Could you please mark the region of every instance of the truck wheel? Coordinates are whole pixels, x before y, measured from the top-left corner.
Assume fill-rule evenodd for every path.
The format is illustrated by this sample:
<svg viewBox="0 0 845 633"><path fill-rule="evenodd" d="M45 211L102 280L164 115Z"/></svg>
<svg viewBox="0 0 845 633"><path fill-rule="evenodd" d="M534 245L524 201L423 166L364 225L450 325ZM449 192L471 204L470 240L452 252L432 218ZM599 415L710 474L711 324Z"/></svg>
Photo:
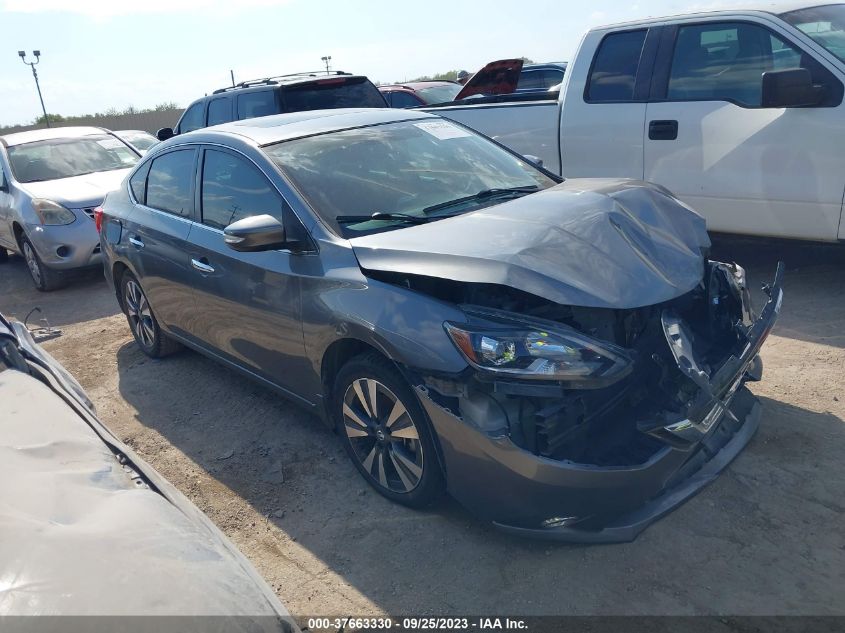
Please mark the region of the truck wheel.
<svg viewBox="0 0 845 633"><path fill-rule="evenodd" d="M39 291L46 292L55 290L65 286L67 282L62 273L50 268L42 262L34 247L26 235L21 235L20 242L21 248L21 252L25 260L35 286Z"/></svg>

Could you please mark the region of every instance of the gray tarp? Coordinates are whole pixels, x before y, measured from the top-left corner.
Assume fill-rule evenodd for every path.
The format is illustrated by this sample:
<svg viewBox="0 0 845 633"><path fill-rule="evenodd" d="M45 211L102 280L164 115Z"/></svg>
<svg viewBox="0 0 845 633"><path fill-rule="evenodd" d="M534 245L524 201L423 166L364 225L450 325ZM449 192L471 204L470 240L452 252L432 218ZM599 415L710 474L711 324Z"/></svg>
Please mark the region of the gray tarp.
<svg viewBox="0 0 845 633"><path fill-rule="evenodd" d="M250 564L199 510L88 414L75 411L54 391L32 376L13 370L0 371L0 615L221 615L233 617L228 630L281 630L272 620L287 616L286 610ZM127 454L162 493L135 483L102 438ZM193 630L190 620L179 624L180 630Z"/></svg>
<svg viewBox="0 0 845 633"><path fill-rule="evenodd" d="M702 249L710 245L703 219L659 186L635 181L572 179L548 190L444 220L351 239L354 251L363 269L422 275L458 281L505 285L537 295L557 303L589 307L630 308L656 304L688 292L703 279Z"/></svg>

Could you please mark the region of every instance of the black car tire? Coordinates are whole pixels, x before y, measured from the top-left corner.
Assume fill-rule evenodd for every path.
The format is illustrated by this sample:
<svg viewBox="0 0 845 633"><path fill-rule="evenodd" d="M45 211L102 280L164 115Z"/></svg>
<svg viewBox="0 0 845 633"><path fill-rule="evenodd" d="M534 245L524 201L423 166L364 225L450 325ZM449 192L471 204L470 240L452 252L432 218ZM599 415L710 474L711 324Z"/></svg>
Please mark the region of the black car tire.
<svg viewBox="0 0 845 633"><path fill-rule="evenodd" d="M67 280L62 273L49 267L43 263L36 250L26 235L20 235L20 241L21 253L26 263L36 289L43 292L47 292L59 289L63 287L67 284Z"/></svg>
<svg viewBox="0 0 845 633"><path fill-rule="evenodd" d="M151 307L141 286L135 276L126 271L120 279L121 303L133 336L141 351L153 358L161 358L174 353L182 348L181 344L168 336L162 331L155 317Z"/></svg>
<svg viewBox="0 0 845 633"><path fill-rule="evenodd" d="M425 507L437 499L444 490L445 480L436 451L432 428L427 416L413 391L397 370L388 360L376 353L369 353L354 358L347 362L338 373L331 396L331 413L345 449L362 476L381 494L392 501L414 508ZM374 386L376 405L373 413L370 386ZM394 416L401 408L404 412Z"/></svg>

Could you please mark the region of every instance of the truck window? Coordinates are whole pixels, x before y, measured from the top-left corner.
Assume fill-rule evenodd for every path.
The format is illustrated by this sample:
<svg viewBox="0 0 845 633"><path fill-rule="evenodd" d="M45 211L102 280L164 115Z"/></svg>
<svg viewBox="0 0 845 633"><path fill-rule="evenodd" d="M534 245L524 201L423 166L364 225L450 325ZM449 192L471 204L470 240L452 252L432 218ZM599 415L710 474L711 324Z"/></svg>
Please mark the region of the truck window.
<svg viewBox="0 0 845 633"><path fill-rule="evenodd" d="M224 97L209 101L207 117L207 125L212 126L232 121L232 110L230 97Z"/></svg>
<svg viewBox="0 0 845 633"><path fill-rule="evenodd" d="M256 91L239 94L237 98L237 107L239 120L276 114L280 111L276 105L275 90L270 90Z"/></svg>
<svg viewBox="0 0 845 633"><path fill-rule="evenodd" d="M613 33L606 36L602 41L594 58L585 97L588 102L621 102L633 100L635 81L647 30L641 30Z"/></svg>
<svg viewBox="0 0 845 633"><path fill-rule="evenodd" d="M816 63L805 61L801 51L762 26L753 23L712 23L679 27L669 76L667 100L723 100L747 107L760 107L762 98L762 74L767 71L802 67L808 68L815 77L826 71Z"/></svg>

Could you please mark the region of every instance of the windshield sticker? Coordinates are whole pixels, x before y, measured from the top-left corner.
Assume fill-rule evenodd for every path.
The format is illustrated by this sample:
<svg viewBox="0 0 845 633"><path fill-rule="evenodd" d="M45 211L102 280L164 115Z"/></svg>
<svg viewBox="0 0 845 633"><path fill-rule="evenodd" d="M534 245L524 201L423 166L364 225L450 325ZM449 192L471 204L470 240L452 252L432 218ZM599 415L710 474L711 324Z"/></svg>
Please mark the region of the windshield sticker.
<svg viewBox="0 0 845 633"><path fill-rule="evenodd" d="M432 121L414 124L414 126L432 135L441 140L445 140L454 138L469 137L471 133L459 127L444 121Z"/></svg>

